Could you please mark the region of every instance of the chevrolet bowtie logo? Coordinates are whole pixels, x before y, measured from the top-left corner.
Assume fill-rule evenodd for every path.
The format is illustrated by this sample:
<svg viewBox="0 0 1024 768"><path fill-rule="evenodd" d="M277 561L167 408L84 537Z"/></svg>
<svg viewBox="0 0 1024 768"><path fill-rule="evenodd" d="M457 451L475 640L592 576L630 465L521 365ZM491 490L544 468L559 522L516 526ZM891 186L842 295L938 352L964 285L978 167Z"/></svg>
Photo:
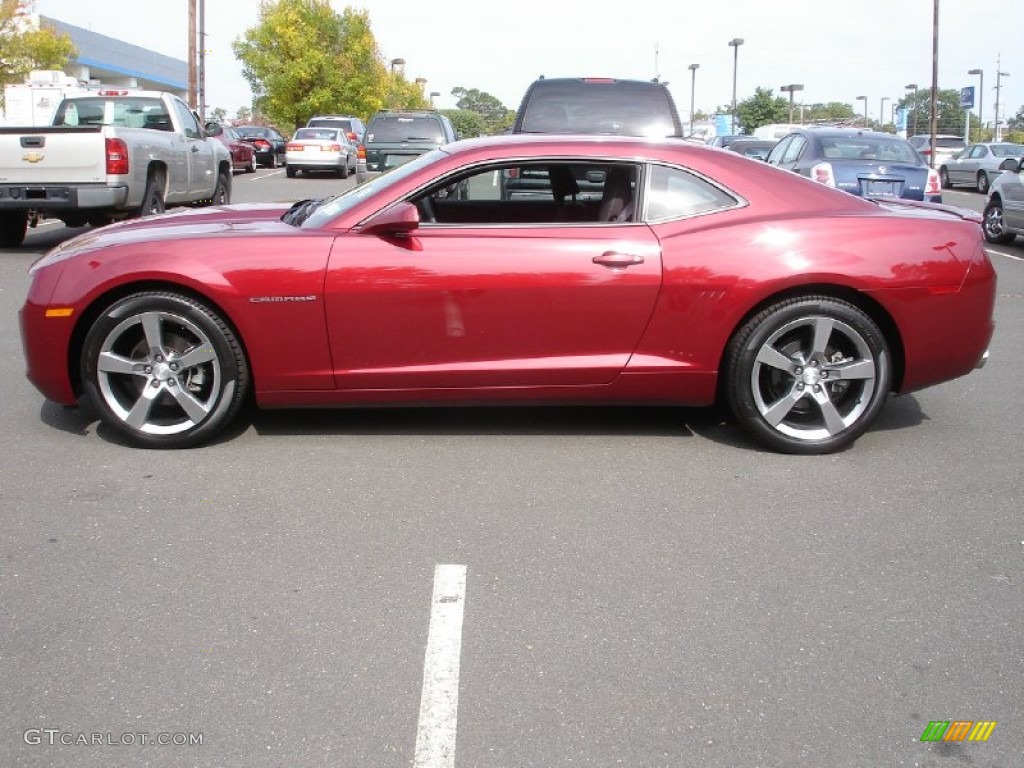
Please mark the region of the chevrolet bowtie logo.
<svg viewBox="0 0 1024 768"><path fill-rule="evenodd" d="M44 159L44 154L36 152L29 152L24 155L22 159L27 162L31 163L35 163L39 162Z"/></svg>

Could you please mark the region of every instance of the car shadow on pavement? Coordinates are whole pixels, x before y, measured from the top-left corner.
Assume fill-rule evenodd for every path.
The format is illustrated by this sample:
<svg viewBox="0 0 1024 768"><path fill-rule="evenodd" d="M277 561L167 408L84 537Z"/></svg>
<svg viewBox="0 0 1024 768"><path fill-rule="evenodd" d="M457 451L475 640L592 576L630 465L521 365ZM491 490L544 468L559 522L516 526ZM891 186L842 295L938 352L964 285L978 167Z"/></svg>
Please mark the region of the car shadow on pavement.
<svg viewBox="0 0 1024 768"><path fill-rule="evenodd" d="M233 441L252 428L258 435L275 436L341 435L500 435L521 436L594 435L650 437L699 437L727 446L760 452L768 451L750 437L723 407L691 408L667 406L530 406L508 407L482 406L478 407L422 407L248 410L209 444L214 445ZM41 406L40 421L53 428L73 435L86 436L93 432L104 441L120 445L129 445L120 435L98 422L97 413L84 398L78 407L66 407L47 401ZM876 431L896 430L915 426L928 419L915 396L907 395L889 400L872 429Z"/></svg>

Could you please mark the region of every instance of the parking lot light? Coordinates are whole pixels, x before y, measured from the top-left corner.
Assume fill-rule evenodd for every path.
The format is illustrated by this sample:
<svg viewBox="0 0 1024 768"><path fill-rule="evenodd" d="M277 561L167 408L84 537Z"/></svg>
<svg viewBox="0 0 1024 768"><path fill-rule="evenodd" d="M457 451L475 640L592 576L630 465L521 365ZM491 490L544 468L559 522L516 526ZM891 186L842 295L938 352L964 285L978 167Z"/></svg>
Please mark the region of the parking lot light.
<svg viewBox="0 0 1024 768"><path fill-rule="evenodd" d="M861 95L856 97L856 99L864 102L864 127L867 128L868 126L868 109L867 96Z"/></svg>
<svg viewBox="0 0 1024 768"><path fill-rule="evenodd" d="M696 72L700 65L696 63L688 65L691 72L691 100L690 123L690 133L692 136L694 129L695 96L695 82Z"/></svg>
<svg viewBox="0 0 1024 768"><path fill-rule="evenodd" d="M789 118L788 123L793 124L794 98L794 93L798 91L802 91L804 88L803 84L788 84L780 87L781 92L789 92Z"/></svg>
<svg viewBox="0 0 1024 768"><path fill-rule="evenodd" d="M735 38L728 42L729 46L734 48L734 67L733 76L731 133L736 133L737 94L738 51L739 46L745 43L743 38Z"/></svg>

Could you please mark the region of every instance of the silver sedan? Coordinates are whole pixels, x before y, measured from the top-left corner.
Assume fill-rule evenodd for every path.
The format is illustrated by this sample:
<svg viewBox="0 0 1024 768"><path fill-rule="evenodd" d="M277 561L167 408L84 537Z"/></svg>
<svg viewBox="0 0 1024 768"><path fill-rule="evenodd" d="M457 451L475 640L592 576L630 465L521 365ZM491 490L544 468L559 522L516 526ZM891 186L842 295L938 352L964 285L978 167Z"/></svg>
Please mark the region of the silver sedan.
<svg viewBox="0 0 1024 768"><path fill-rule="evenodd" d="M963 185L973 187L983 194L987 194L993 181L1001 172L998 166L1008 158L1021 159L1024 155L1024 145L1008 143L976 143L965 148L944 162L939 169L942 186L946 188Z"/></svg>

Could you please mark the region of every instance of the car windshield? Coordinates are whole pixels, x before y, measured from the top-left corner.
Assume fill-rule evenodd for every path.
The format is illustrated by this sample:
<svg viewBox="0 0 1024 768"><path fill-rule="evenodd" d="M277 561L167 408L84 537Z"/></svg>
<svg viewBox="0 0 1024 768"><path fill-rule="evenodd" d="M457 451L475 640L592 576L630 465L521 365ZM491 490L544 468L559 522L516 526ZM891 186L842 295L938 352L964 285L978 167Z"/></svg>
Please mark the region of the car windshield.
<svg viewBox="0 0 1024 768"><path fill-rule="evenodd" d="M308 127L338 127L344 130L350 130L350 121L337 118L314 118L309 121Z"/></svg>
<svg viewBox="0 0 1024 768"><path fill-rule="evenodd" d="M674 135L672 111L666 92L662 87L640 83L585 83L572 81L538 86L530 98L522 122L522 133L578 133L660 137Z"/></svg>
<svg viewBox="0 0 1024 768"><path fill-rule="evenodd" d="M372 196L382 192L423 168L448 156L441 149L435 149L392 169L364 183L351 188L341 194L319 202L315 207L311 207L299 220L288 222L306 229L317 229Z"/></svg>
<svg viewBox="0 0 1024 768"><path fill-rule="evenodd" d="M269 131L265 128L253 127L240 127L236 129L240 136L247 138L256 137L265 137L269 135Z"/></svg>
<svg viewBox="0 0 1024 768"><path fill-rule="evenodd" d="M442 142L444 137L440 122L437 118L421 116L389 116L376 118L367 129L365 143L380 142L396 142L419 141Z"/></svg>
<svg viewBox="0 0 1024 768"><path fill-rule="evenodd" d="M918 166L922 163L911 146L903 141L862 137L821 138L822 155L828 160L862 160L911 163Z"/></svg>
<svg viewBox="0 0 1024 768"><path fill-rule="evenodd" d="M336 141L340 138L338 129L323 128L303 128L297 130L292 140L325 140Z"/></svg>
<svg viewBox="0 0 1024 768"><path fill-rule="evenodd" d="M1014 144L1000 144L996 145L992 145L990 149L993 155L999 157L1015 157L1020 155L1024 155L1024 145Z"/></svg>

